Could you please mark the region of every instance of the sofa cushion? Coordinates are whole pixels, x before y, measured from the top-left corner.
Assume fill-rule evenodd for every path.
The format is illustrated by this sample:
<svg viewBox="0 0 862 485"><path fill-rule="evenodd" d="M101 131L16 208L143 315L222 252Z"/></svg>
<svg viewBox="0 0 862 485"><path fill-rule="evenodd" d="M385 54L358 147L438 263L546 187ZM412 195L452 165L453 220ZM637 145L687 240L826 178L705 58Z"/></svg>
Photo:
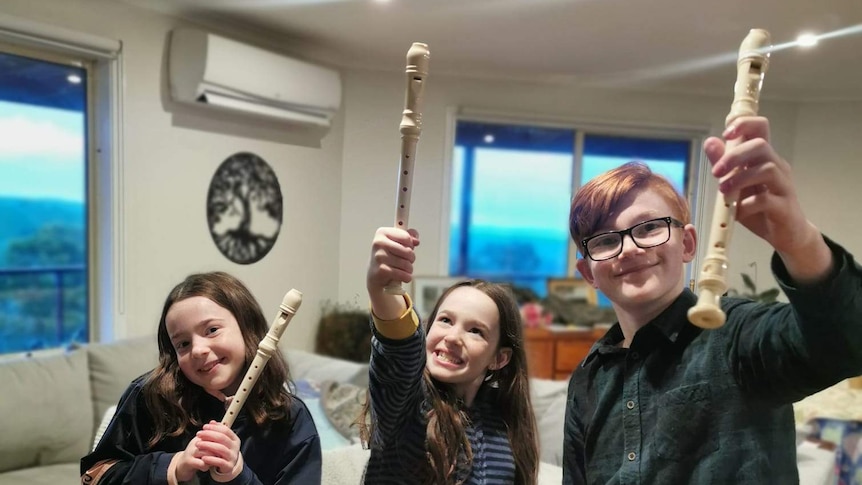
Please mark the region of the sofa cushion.
<svg viewBox="0 0 862 485"><path fill-rule="evenodd" d="M535 378L530 380L531 392L531 399L537 423L541 461L556 465L562 465L563 437L563 428L567 395L568 381L563 380L555 381Z"/></svg>
<svg viewBox="0 0 862 485"><path fill-rule="evenodd" d="M322 474L321 485L333 485L354 484L361 483L366 465L370 455L370 451L365 449L359 444L328 450L322 452Z"/></svg>
<svg viewBox="0 0 862 485"><path fill-rule="evenodd" d="M326 381L321 384L321 403L327 418L339 432L344 437L354 443L359 442L360 438L359 426L355 424L361 413L367 398L367 387L362 387L347 383L332 381Z"/></svg>
<svg viewBox="0 0 862 485"><path fill-rule="evenodd" d="M15 469L62 463L78 462L81 457L88 452L93 428L93 417L87 366L87 353L80 349L67 353L15 360L0 366L0 381L4 384L3 397L0 401L0 472Z"/></svg>
<svg viewBox="0 0 862 485"><path fill-rule="evenodd" d="M326 416L321 401L320 383L316 381L308 379L294 380L294 394L304 402L311 415L320 439L322 451L346 446L350 443L333 425Z"/></svg>
<svg viewBox="0 0 862 485"><path fill-rule="evenodd" d="M0 485L49 485L74 484L80 482L79 471L79 463L77 460L73 463L66 463L28 468L0 473Z"/></svg>
<svg viewBox="0 0 862 485"><path fill-rule="evenodd" d="M353 445L323 452L322 485L341 485L361 482L367 462L370 456L370 452L358 444ZM562 481L562 467L552 464L541 462L538 468L537 485L559 485Z"/></svg>
<svg viewBox="0 0 862 485"><path fill-rule="evenodd" d="M297 349L282 350L284 357L288 363L292 380L310 379L319 382L328 380L351 383L360 386L368 386L368 364L362 364L341 359L320 355Z"/></svg>
<svg viewBox="0 0 862 485"><path fill-rule="evenodd" d="M158 349L155 336L150 336L119 341L112 343L96 343L86 346L89 359L90 383L92 387L93 405L90 411L92 416L102 417L110 406L117 404L123 393L134 379L155 367L158 362ZM96 418L91 418L92 426L87 436L92 437L98 422L93 422Z"/></svg>

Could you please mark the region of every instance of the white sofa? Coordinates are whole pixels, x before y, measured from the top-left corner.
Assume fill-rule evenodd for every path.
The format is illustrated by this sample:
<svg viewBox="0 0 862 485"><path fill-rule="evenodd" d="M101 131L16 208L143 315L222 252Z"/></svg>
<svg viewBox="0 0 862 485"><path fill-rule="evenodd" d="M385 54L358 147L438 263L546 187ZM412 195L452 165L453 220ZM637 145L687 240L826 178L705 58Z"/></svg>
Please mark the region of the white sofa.
<svg viewBox="0 0 862 485"><path fill-rule="evenodd" d="M153 367L157 357L155 337L148 337L107 344L91 344L68 352L0 362L0 388L3 396L0 402L0 485L58 485L79 483L79 459L92 448L97 429L131 380ZM298 390L314 416L323 447L323 484L357 485L369 453L346 437L356 430L345 430L345 423L328 412L333 399L325 403L327 395L308 394L309 389L334 389L326 383L338 383L342 390L353 387L356 395L363 395L367 380L367 365L350 362L292 349L283 349ZM562 436L567 382L534 379L531 383L533 403L539 429L541 467L540 484L557 484L561 483ZM821 484L820 478L834 463L832 456L799 447L802 484Z"/></svg>
<svg viewBox="0 0 862 485"><path fill-rule="evenodd" d="M47 485L80 483L79 461L92 447L95 431L107 409L116 404L123 391L131 380L155 365L157 358L155 338L148 338L107 345L97 344L89 345L67 352L58 352L0 362L0 386L3 390L3 397L0 401L0 484L18 484Z"/></svg>
<svg viewBox="0 0 862 485"><path fill-rule="evenodd" d="M0 361L0 386L3 396L0 402L0 485L58 485L79 483L79 459L91 450L99 425L110 417L110 411L132 379L154 367L157 357L155 336L105 344L91 344L66 352ZM319 398L302 396L313 414L322 439L324 484L350 485L358 482L368 453L338 432L329 421ZM298 350L283 349L299 393L306 385L336 382L362 389L367 385L367 365L345 361ZM560 446L544 445L543 458L557 462L561 456L562 413L565 403L565 383L546 381L535 386L540 393L535 399L544 441L559 442ZM549 483L560 483L555 475Z"/></svg>

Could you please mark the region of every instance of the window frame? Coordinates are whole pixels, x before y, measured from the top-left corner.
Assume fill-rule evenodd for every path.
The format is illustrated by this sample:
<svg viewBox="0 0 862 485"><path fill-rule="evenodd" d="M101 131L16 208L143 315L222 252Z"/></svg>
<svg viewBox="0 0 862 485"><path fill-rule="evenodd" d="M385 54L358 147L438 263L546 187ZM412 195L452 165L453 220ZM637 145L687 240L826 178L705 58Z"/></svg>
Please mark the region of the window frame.
<svg viewBox="0 0 862 485"><path fill-rule="evenodd" d="M9 53L62 64L69 64L86 70L88 78L87 90L85 151L87 243L88 320L89 342L110 341L122 334L125 327L125 232L123 216L124 197L123 182L123 86L122 44L117 41L44 24L0 13L0 50Z"/></svg>
<svg viewBox="0 0 862 485"><path fill-rule="evenodd" d="M686 140L690 142L689 161L685 196L691 206L692 224L696 225L703 220L707 177L702 177L703 172L708 174L708 161L701 147L709 132L710 126L694 124L686 126L673 124L601 121L546 115L507 112L461 107L451 107L447 109L443 177L443 189L441 211L440 255L438 269L439 274L448 275L450 253L449 249L452 201L451 185L457 125L459 121L486 123L494 123L568 129L575 131L572 176L572 195L579 189L582 172L584 137L593 135L650 138L651 139ZM573 275L577 273L578 246L568 238L567 275ZM685 267L686 281L693 281L693 268L699 268L698 256Z"/></svg>

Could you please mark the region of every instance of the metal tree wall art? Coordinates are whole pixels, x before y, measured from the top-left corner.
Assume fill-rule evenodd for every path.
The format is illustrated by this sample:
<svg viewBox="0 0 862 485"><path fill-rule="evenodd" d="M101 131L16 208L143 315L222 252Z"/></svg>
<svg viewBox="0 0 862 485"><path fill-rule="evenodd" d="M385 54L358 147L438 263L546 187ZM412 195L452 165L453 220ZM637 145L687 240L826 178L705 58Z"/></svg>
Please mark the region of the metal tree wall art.
<svg viewBox="0 0 862 485"><path fill-rule="evenodd" d="M250 264L258 261L266 255L276 242L282 222L283 204L281 189L275 173L263 159L252 153L240 152L229 157L219 166L210 183L207 200L207 218L210 232L214 242L222 254L233 262L240 264Z"/></svg>

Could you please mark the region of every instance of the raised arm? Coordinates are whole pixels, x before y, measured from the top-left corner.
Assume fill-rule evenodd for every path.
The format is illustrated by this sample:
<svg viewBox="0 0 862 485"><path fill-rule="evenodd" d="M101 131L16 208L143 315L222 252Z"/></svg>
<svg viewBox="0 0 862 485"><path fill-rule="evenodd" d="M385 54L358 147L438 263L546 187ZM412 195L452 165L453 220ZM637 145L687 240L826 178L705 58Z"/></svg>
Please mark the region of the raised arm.
<svg viewBox="0 0 862 485"><path fill-rule="evenodd" d="M372 351L369 369L369 388L375 425L372 444L391 444L400 433L416 431L413 426L406 426L407 422L416 425L422 396L422 374L425 364L424 333L418 328L419 319L412 307L409 294L400 295L387 293L384 288L394 282L411 282L415 258L414 249L419 243L417 232L384 227L377 230L372 243L372 252L367 275L367 287L372 306L373 326Z"/></svg>
<svg viewBox="0 0 862 485"><path fill-rule="evenodd" d="M805 215L798 199L790 165L771 146L768 119L761 117L742 117L733 122L724 133L726 140L739 140L729 148L719 138L708 138L703 145L712 166L712 172L719 180L720 192L738 194L737 221L774 248L773 271L791 305L764 308L736 302L731 310L736 314L735 320L741 322L732 339L732 366L744 387L769 393L769 397L786 401L795 400L862 371L862 293L862 272L852 256L837 244L827 241L818 229Z"/></svg>

